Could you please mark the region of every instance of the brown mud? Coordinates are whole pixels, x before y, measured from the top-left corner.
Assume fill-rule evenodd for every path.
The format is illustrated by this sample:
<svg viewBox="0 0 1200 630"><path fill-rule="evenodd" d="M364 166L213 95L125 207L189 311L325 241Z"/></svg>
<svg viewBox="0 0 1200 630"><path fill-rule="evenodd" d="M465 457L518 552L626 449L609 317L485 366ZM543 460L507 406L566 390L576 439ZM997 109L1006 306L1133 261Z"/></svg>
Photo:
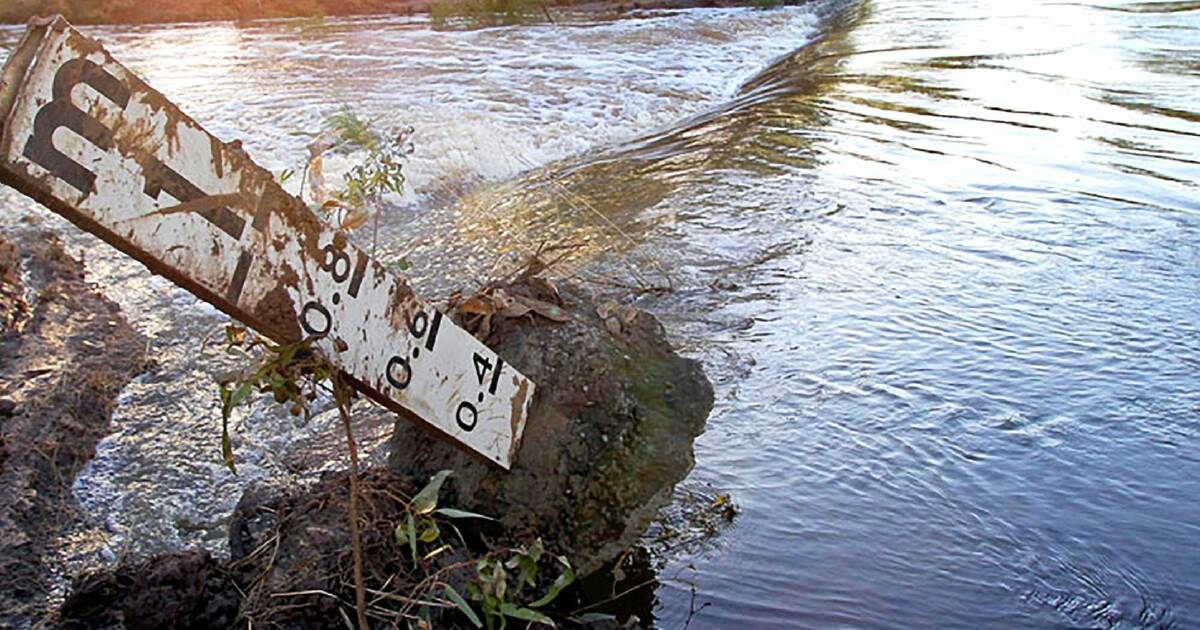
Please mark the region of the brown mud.
<svg viewBox="0 0 1200 630"><path fill-rule="evenodd" d="M70 630L109 628L124 628L128 630L148 630L162 628L182 630L198 630L233 627L241 598L235 581L228 567L202 551L186 551L122 565L111 571L86 574L76 581L54 624L58 627Z"/></svg>
<svg viewBox="0 0 1200 630"><path fill-rule="evenodd" d="M28 226L16 230L15 243L0 235L0 489L0 627L28 625L41 619L52 604L53 575L64 569L58 555L59 538L81 515L70 490L77 472L94 456L96 444L108 433L114 401L121 388L144 368L144 341L125 320L117 307L86 282L82 264L65 253L54 234Z"/></svg>

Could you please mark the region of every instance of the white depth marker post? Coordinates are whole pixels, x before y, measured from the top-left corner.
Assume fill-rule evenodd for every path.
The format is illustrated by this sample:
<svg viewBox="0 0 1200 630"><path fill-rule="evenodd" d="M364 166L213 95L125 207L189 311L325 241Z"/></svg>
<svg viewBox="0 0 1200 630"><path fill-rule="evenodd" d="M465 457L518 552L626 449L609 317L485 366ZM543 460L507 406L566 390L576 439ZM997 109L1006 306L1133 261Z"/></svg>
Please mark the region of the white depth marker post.
<svg viewBox="0 0 1200 630"><path fill-rule="evenodd" d="M272 174L253 163L237 142L223 144L115 60L97 42L80 34L61 18L33 22L0 73L0 179L225 312L280 343L291 343L316 334L316 345L364 393L393 410L410 415L465 448L506 469L510 467L519 447L535 385L476 339L414 295L406 281L388 270L315 216L302 201L283 190Z"/></svg>

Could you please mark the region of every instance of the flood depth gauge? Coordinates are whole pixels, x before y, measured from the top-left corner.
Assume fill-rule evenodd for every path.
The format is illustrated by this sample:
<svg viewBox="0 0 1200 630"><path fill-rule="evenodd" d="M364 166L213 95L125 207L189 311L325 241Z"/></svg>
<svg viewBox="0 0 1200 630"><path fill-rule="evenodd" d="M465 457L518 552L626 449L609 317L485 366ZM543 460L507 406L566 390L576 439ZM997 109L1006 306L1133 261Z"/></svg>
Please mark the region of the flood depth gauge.
<svg viewBox="0 0 1200 630"><path fill-rule="evenodd" d="M223 144L108 54L97 42L81 34L60 17L34 22L7 61L0 79L0 180L37 201L252 328L282 344L316 336L315 346L362 392L394 411L404 413L507 470L520 445L535 385L488 348L413 293L405 279L393 273L348 240L345 233L323 223L300 199L284 191L272 174L254 163L237 142Z"/></svg>

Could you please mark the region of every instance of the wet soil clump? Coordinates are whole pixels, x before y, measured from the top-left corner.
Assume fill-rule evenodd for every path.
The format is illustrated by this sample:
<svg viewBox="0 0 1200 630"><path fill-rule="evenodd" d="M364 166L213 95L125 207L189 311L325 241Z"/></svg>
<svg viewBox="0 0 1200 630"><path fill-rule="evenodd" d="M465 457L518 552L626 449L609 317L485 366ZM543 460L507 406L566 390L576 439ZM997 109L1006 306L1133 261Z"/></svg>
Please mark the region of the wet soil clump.
<svg viewBox="0 0 1200 630"><path fill-rule="evenodd" d="M537 385L519 453L510 471L502 471L423 431L408 421L397 421L388 465L397 473L423 479L444 468L456 471L452 501L470 510L494 516L516 540L541 536L556 553L565 554L584 576L610 562L636 542L693 466L693 441L702 432L713 403L713 389L698 362L675 354L659 321L649 313L613 303L598 305L595 297L580 287L539 282L504 288L507 302L556 305L563 312L551 320L532 313L521 317L495 318L487 328L487 344Z"/></svg>
<svg viewBox="0 0 1200 630"><path fill-rule="evenodd" d="M226 566L205 552L187 551L120 566L113 571L87 574L77 581L61 609L58 625L67 630L122 628L129 630L147 630L161 628L192 630L233 627L242 599L234 580Z"/></svg>

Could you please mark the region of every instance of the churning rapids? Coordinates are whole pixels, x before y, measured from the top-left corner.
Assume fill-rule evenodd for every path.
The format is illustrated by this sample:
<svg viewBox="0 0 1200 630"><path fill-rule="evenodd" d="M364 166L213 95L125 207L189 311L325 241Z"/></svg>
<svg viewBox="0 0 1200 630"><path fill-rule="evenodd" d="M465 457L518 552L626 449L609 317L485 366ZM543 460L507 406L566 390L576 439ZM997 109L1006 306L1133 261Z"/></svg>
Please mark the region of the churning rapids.
<svg viewBox="0 0 1200 630"><path fill-rule="evenodd" d="M339 19L311 29L287 23L90 28L118 57L220 137L243 140L253 156L275 171L301 164L308 133L344 104L383 121L415 128L409 192L385 214L379 242L384 259L408 258L420 288L434 294L485 275L498 256L556 242L583 242L573 267L653 283L670 274L676 291L639 302L661 316L683 352L702 358L717 387L718 402L687 485L729 491L743 510L730 528L668 556L649 604L658 626L676 628L704 601L691 626L1183 627L1200 625L1200 96L1200 3L1103 0L1103 4L973 0L832 0L799 8L684 11L607 22L578 17L556 23L442 33L422 19ZM5 225L30 212L63 233L73 253L83 252L90 276L150 339L156 367L123 391L111 435L75 486L95 525L71 538L66 551L76 564L196 544L221 549L226 515L250 481L305 479L342 460L329 414L302 425L263 404L238 419L239 478L218 462L217 352L199 348L223 316L10 191L3 191ZM383 436L391 427L383 415L364 422L363 432ZM0 50L13 46L19 30L3 29Z"/></svg>

